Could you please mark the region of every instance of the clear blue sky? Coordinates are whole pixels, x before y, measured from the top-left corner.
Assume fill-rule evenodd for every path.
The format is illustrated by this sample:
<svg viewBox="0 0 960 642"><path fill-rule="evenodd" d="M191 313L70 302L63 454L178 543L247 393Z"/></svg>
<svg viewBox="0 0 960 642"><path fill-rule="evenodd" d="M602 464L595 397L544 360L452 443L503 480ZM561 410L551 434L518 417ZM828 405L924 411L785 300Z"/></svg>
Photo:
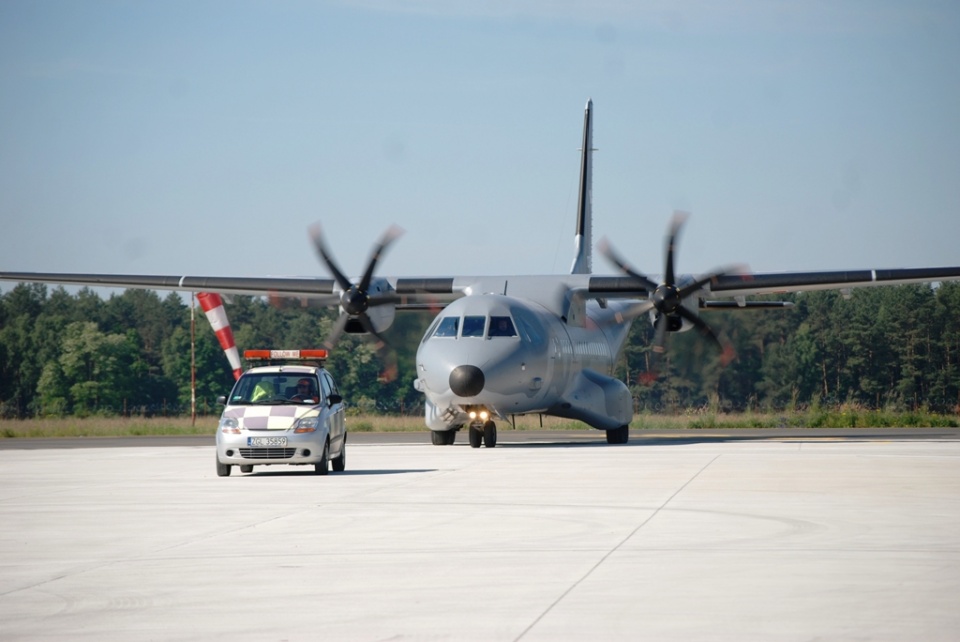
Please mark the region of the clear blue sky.
<svg viewBox="0 0 960 642"><path fill-rule="evenodd" d="M583 109L588 97L595 102L594 238L608 237L640 270L659 275L664 228L674 208L693 212L681 241L678 270L695 273L735 261L765 271L960 265L960 4L954 0L713 2L396 0L237 2L4 0L0 5L0 270L213 275L323 275L307 237L307 227L320 220L345 271L358 274L373 240L393 222L407 230L384 261L382 273L397 275L518 274L565 272L570 268ZM604 259L595 255L594 271L613 273Z"/></svg>

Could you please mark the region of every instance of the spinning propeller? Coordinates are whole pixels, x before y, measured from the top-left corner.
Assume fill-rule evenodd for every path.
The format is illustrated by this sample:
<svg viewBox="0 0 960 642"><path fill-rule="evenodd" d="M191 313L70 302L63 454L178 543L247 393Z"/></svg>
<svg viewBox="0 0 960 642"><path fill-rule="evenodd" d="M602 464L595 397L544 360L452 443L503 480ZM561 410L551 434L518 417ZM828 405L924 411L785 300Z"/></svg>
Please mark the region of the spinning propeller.
<svg viewBox="0 0 960 642"><path fill-rule="evenodd" d="M398 302L398 298L393 292L369 292L377 263L390 244L404 232L400 227L392 226L386 230L372 250L362 277L358 284L351 283L339 267L326 246L320 226L318 222L310 228L310 234L320 259L342 290L340 296L323 302L328 304L339 303L342 311L324 344L329 350L333 347L351 319L356 319L365 331L377 338L382 347L387 344L386 340L379 334L367 312L371 308Z"/></svg>
<svg viewBox="0 0 960 642"><path fill-rule="evenodd" d="M665 350L665 338L668 325L673 321L681 319L691 323L700 335L714 343L721 351L721 362L726 366L734 356L732 345L718 336L699 316L683 305L685 299L696 294L707 283L734 270L730 268L722 268L692 281L677 284L674 266L674 259L677 237L689 214L676 211L672 217L666 241L664 280L659 284L634 269L621 258L606 239L602 239L598 245L599 251L626 274L642 285L650 294L649 298L631 307L618 317L618 321L635 318L652 310L656 310L655 332L652 348L654 355L650 368L652 379L657 376L656 360Z"/></svg>

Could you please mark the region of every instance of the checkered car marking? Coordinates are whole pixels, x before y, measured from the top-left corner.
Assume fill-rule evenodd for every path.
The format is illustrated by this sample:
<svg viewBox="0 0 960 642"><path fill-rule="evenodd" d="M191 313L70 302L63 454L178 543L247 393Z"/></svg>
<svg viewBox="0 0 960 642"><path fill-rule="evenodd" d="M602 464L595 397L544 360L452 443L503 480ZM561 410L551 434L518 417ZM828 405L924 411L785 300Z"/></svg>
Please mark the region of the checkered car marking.
<svg viewBox="0 0 960 642"><path fill-rule="evenodd" d="M252 405L250 406L237 406L226 410L223 416L237 419L240 429L255 430L284 430L292 428L295 422L304 417L320 415L320 407L316 405Z"/></svg>

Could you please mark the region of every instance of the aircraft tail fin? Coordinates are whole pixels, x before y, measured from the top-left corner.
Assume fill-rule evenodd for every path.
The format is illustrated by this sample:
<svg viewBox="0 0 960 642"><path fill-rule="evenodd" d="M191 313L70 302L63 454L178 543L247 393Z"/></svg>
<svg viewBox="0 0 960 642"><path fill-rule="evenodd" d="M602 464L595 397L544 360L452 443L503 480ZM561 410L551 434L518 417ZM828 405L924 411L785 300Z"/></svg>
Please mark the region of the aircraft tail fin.
<svg viewBox="0 0 960 642"><path fill-rule="evenodd" d="M592 156L593 152L592 131L592 100L588 100L585 109L581 163L579 185L578 210L575 234L575 255L570 274L592 274Z"/></svg>

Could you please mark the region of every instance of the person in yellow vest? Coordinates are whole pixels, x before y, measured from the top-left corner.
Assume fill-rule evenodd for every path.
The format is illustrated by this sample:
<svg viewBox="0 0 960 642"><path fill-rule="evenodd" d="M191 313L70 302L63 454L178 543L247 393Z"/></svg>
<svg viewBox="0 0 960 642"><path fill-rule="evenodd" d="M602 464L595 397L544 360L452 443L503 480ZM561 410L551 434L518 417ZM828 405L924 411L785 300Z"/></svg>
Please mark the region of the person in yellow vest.
<svg viewBox="0 0 960 642"><path fill-rule="evenodd" d="M264 380L257 383L251 396L251 402L256 402L269 399L274 396L274 392L272 384Z"/></svg>

